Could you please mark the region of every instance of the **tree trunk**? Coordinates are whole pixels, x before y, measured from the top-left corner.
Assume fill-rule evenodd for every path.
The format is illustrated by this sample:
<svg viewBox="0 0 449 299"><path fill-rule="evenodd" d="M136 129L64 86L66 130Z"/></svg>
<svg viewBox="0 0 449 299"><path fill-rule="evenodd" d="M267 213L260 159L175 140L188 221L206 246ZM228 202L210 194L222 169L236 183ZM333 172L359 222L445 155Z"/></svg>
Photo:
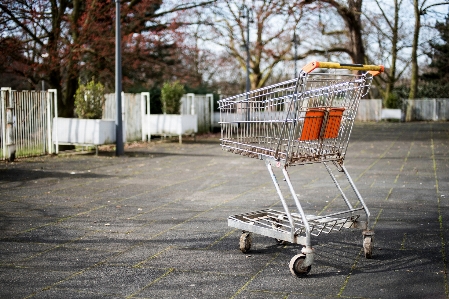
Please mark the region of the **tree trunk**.
<svg viewBox="0 0 449 299"><path fill-rule="evenodd" d="M390 95L394 88L396 81L396 68L397 56L398 48L397 50L399 23L399 7L398 0L394 0L395 11L394 18L394 23L392 27L392 45L391 52L392 56L391 61L391 66L388 75L388 79L385 90L384 101L387 101Z"/></svg>
<svg viewBox="0 0 449 299"><path fill-rule="evenodd" d="M415 22L413 38L412 51L411 59L412 61L412 66L411 75L410 88L409 99L415 99L417 95L418 79L418 69L417 54L419 38L420 24L420 12L418 0L413 1L414 8L414 12Z"/></svg>
<svg viewBox="0 0 449 299"><path fill-rule="evenodd" d="M344 21L348 31L349 44L348 46L349 50L349 54L351 58L353 63L360 64L365 64L365 51L362 36L362 27L361 18L362 0L348 0L342 2L347 2L347 6L338 2L335 0L321 0L321 1L329 4L336 9L338 14L342 17L343 21ZM313 2L314 1L308 1L306 4Z"/></svg>
<svg viewBox="0 0 449 299"><path fill-rule="evenodd" d="M350 40L350 48L352 53L352 57L353 63L361 64L365 64L365 53L362 35L361 14L362 0L348 0L348 12L345 19L349 32Z"/></svg>

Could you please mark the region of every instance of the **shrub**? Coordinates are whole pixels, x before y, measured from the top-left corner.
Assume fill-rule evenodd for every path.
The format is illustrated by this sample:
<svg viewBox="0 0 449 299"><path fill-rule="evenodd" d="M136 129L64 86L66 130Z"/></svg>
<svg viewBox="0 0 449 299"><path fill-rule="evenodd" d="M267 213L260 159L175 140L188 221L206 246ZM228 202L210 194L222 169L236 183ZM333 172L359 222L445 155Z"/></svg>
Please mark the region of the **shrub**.
<svg viewBox="0 0 449 299"><path fill-rule="evenodd" d="M181 100L182 97L185 92L184 86L177 81L173 82L174 83L165 82L161 90L162 110L164 114L180 114Z"/></svg>
<svg viewBox="0 0 449 299"><path fill-rule="evenodd" d="M389 94L388 98L386 98L385 103L385 108L390 108L394 109L402 107L401 106L401 101L397 93L393 92Z"/></svg>
<svg viewBox="0 0 449 299"><path fill-rule="evenodd" d="M100 83L95 83L93 79L85 85L79 83L79 86L74 97L75 99L75 112L79 118L90 119L98 119L102 117L102 110L105 99L104 98L104 86Z"/></svg>

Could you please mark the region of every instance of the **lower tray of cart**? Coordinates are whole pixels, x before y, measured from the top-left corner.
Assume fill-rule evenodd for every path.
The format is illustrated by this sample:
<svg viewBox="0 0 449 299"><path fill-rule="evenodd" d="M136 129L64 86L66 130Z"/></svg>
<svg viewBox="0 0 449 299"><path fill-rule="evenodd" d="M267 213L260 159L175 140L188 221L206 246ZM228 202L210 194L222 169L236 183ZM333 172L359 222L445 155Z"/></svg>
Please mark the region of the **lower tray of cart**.
<svg viewBox="0 0 449 299"><path fill-rule="evenodd" d="M272 209L263 209L265 210L255 211L237 215L229 216L228 221L228 225L242 230L274 238L278 240L286 241L299 244L305 244L305 235L306 229L304 224L300 215L296 213L291 213L291 217L295 226L292 228L286 212L277 211ZM322 216L312 215L305 215L310 228L311 235L318 236L323 233L327 234L331 232L336 232L346 228L363 228L364 223L358 222L360 216L360 212L365 209L359 208L346 211L344 211Z"/></svg>

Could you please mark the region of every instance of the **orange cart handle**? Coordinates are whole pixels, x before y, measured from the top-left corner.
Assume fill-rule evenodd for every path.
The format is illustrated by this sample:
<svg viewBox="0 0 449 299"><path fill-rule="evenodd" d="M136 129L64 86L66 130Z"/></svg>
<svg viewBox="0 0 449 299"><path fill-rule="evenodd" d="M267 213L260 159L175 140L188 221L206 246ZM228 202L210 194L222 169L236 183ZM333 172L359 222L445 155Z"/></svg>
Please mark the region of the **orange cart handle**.
<svg viewBox="0 0 449 299"><path fill-rule="evenodd" d="M341 69L367 71L373 75L374 76L375 76L383 72L384 72L384 66L380 65L374 65L352 64L343 64L331 62L324 62L314 61L309 63L301 69L308 74L317 68Z"/></svg>

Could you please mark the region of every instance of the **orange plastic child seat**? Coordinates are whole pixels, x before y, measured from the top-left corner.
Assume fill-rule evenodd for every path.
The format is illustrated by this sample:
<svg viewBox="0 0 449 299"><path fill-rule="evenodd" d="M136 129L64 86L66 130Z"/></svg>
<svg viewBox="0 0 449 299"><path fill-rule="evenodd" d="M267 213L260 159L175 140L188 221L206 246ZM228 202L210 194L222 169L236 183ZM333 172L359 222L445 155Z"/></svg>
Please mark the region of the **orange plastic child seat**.
<svg viewBox="0 0 449 299"><path fill-rule="evenodd" d="M319 139L321 128L323 121L325 112L324 108L309 108L306 112L304 123L301 135L302 136L298 139L302 141L309 140L314 140Z"/></svg>
<svg viewBox="0 0 449 299"><path fill-rule="evenodd" d="M338 137L338 135L340 128L342 116L345 109L346 108L334 108L334 107L329 109L328 119L327 122L324 135L324 138L334 138Z"/></svg>
<svg viewBox="0 0 449 299"><path fill-rule="evenodd" d="M323 108L318 107L316 108L309 108L306 113L303 127L301 135L302 136L298 139L302 141L311 140L316 140L320 138L320 134L324 119L325 112L327 111L328 115L327 121L324 125L326 125L323 138L337 138L340 129L341 121L345 108L341 107L336 108L336 107L325 109L327 108L321 107Z"/></svg>

